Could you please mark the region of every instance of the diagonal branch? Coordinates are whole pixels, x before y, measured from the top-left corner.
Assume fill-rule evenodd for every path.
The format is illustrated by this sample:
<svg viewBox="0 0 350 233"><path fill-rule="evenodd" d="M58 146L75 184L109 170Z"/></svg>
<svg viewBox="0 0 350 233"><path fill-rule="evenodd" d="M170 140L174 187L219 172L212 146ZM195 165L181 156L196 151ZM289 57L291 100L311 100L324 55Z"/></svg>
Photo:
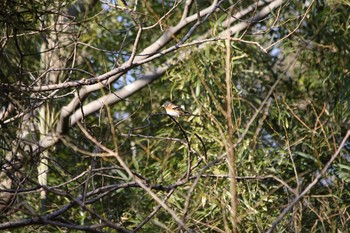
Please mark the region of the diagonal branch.
<svg viewBox="0 0 350 233"><path fill-rule="evenodd" d="M76 96L69 104L62 108L61 115L56 131L57 135L50 135L44 138L40 141L39 146L43 149L53 145L58 141L59 135L66 132L70 126L74 125L83 118L82 111L86 117L102 108L105 105L112 105L132 95L148 85L163 75L169 68L173 66L173 60L177 60L186 59L188 52L184 52L167 61L163 66L157 68L151 72L146 73L132 83L125 86L119 90L102 97L83 106L81 110L77 110L77 106L82 103ZM203 42L198 41L191 42L187 45L186 44L173 46L161 52L156 52L162 47L166 45L173 37L177 32L190 23L197 20L198 15L194 14L181 21L175 27L171 27L155 42L143 50L140 55L136 55L133 64L134 66L143 64L151 61L175 50L182 46L187 46ZM32 91L51 90L68 86L75 87L83 85L90 85L82 88L79 92L80 99L84 100L88 94L105 86L101 82L107 79L109 84L114 81L128 70L127 65L124 64L119 67L111 71L92 79L83 80L66 83L58 84L56 86L50 85L38 87L33 87ZM229 28L231 35L236 33L244 28L250 26L246 23L242 22L236 26ZM204 17L215 8L219 5L216 0L211 6L199 12ZM270 1L266 1L266 4L271 4L266 8L272 9L278 6L275 2L282 4L283 1L277 1L270 3ZM216 39L208 39L208 41L222 40L226 38L226 34L224 34ZM264 12L256 14L261 18L268 14L264 7ZM200 45L197 49L204 49L205 45Z"/></svg>
<svg viewBox="0 0 350 233"><path fill-rule="evenodd" d="M295 198L282 212L278 217L271 225L270 229L267 230L266 233L271 233L282 220L285 216L294 206L296 204L314 187L325 174L335 159L337 158L348 139L350 135L350 129L349 129L344 137L337 150L332 156L331 158L324 167L321 171L321 172L317 174L315 178L304 190L299 196L295 197Z"/></svg>
<svg viewBox="0 0 350 233"><path fill-rule="evenodd" d="M123 159L120 156L118 152L115 152L106 147L99 142L91 135L89 133L79 122L78 124L79 126L82 131L87 138L97 146L101 149L108 153L109 153L115 157L119 163L125 170L132 179L142 188L160 205L169 213L178 224L188 232L192 232L192 230L185 225L185 224L171 208L167 206L165 202L160 199L151 189L148 185L145 184L143 180L136 176L134 174L130 169Z"/></svg>

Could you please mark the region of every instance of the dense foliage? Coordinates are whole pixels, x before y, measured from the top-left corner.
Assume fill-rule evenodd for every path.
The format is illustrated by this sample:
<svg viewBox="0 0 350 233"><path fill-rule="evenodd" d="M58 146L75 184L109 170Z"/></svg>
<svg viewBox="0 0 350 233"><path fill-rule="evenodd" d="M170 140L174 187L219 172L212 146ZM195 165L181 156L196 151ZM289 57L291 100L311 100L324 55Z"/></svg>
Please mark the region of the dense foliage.
<svg viewBox="0 0 350 233"><path fill-rule="evenodd" d="M0 178L0 229L22 232L84 231L99 232L175 232L179 231L218 232L313 232L347 232L350 227L350 160L348 143L350 120L350 47L350 10L348 1L267 1L243 0L233 4L229 1L90 1L6 1L0 4L1 55L0 69L1 87L0 138L1 169ZM195 115L176 118L168 116L160 106L168 99ZM228 23L231 31L228 38Z"/></svg>

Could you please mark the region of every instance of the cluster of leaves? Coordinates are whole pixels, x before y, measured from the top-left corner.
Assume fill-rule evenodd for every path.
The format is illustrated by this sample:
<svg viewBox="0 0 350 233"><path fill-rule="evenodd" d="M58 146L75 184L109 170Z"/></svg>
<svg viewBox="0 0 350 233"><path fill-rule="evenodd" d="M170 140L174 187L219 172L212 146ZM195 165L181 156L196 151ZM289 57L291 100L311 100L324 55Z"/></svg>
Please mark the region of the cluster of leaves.
<svg viewBox="0 0 350 233"><path fill-rule="evenodd" d="M258 47L251 44L231 42L232 103L236 145L235 150L238 186L238 232L262 232L270 227L271 220L277 218L282 208L290 203L314 178L335 152L349 126L350 119L349 108L349 26L349 10L341 3L335 4L314 5L300 29L289 39L276 46L279 51L278 57L263 53ZM106 106L97 113L85 118L82 124L97 141L118 153L136 176L141 178L175 212L186 216L186 226L204 232L229 230L233 228L230 187L229 166L225 160L227 141L226 103L225 64L226 50L224 42L219 41L201 50L194 49L183 61L176 60L177 64L161 79L127 99L113 106ZM74 127L60 139L60 143L49 149L49 189L44 211L38 202L39 192L22 192L16 201L21 211L15 214L0 217L4 221L31 217L35 213L50 213L70 203L75 206L61 216L65 223L77 223L83 226L98 224L102 217L128 229L141 228L141 223L159 204L134 182L113 156L109 157L78 128ZM349 226L349 180L350 166L349 155L344 152L350 149L347 143L343 152L320 182L293 210L278 227L278 231L345 232ZM75 44L78 58L76 67L89 72L93 75L106 72L129 58L136 32L135 19L125 11L123 15L112 10L96 15L94 11L77 20L81 26L76 34L79 41L90 45ZM29 60L24 56L13 58L3 55L18 52L15 39L10 42L2 56L10 66L0 67L7 83L19 82L26 84L21 78L24 70L30 72L30 66L40 67L38 53ZM177 231L180 227L168 211L161 209L141 229L145 232ZM148 19L147 26L157 23L165 12L171 9L171 5L142 1L138 16L140 20ZM171 100L200 116L186 116L175 121L164 114L160 107L165 100ZM28 182L20 186L20 190L31 189L36 183L38 157L31 158L28 152L29 157L23 175ZM102 89L82 101L90 101L120 88L123 84L135 80L142 69L129 71L124 80L120 79L113 86ZM258 41L261 45L282 38L298 25L292 20L287 22L283 30L271 31ZM27 54L32 53L33 43L40 40L39 36L31 38L30 44L24 36L16 41ZM178 8L169 16L161 19L164 30L179 19ZM160 37L159 31L151 28L140 42L139 46L145 47L149 40ZM294 16L306 6L295 3L295 10L278 12L286 18ZM211 33L215 34L225 18L214 14ZM62 81L80 79L79 75L72 74L68 71L62 71ZM65 104L64 98L59 101L50 101L51 106L58 109ZM257 38L253 30L261 29L261 24L254 27L244 39ZM14 64L22 64L21 72L10 72ZM39 226L40 230L53 231L57 229L52 226ZM206 6L208 1L195 1L201 6ZM160 65L167 59L163 58L153 62ZM187 174L189 160L194 168ZM205 33L210 27L202 27L199 32ZM273 25L274 20L266 20L267 26ZM10 147L10 139L6 137L6 147ZM13 127L13 136L20 127ZM252 2L246 0L242 7ZM102 21L104 26L94 26ZM181 32L176 38L183 38ZM189 174L189 181L183 178ZM23 231L38 229L33 227ZM24 25L17 21L13 24ZM74 63L68 59L68 64Z"/></svg>

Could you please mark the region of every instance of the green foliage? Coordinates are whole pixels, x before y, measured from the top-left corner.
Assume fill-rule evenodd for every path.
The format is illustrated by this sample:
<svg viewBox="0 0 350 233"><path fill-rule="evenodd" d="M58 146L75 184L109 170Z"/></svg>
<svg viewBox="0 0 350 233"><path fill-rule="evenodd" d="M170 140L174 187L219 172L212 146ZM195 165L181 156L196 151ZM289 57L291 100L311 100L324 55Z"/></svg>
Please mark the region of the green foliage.
<svg viewBox="0 0 350 233"><path fill-rule="evenodd" d="M19 146L18 151L28 156L10 162L22 161L23 169L16 170L23 179L15 182L21 190L30 188L35 191L23 191L15 201L19 211L11 215L0 217L3 223L52 213L70 205L55 221L83 226L106 224L106 220L130 230L137 228L160 205L134 181L138 177L169 207L182 218L186 217L186 225L197 232L228 232L233 229L229 169L226 156L229 146L226 113L226 49L224 41L208 43L204 49L189 47L178 49L178 54L190 51L189 56L171 60L175 63L163 77L130 97L112 106L105 106L80 122L81 126L72 126L49 151L49 174L45 210L39 202L40 195L37 182L39 158ZM287 20L281 29L271 30L263 37L256 37L254 32L273 25L275 18L268 18L251 27L242 37L245 41L231 41L230 65L232 88L232 115L234 134L238 197L238 232L264 232L287 205L309 185L334 154L350 125L349 78L349 10L344 1L328 1L323 4L315 4L298 30L289 38L283 40L274 47L280 50L277 56L265 54L257 45L245 42L251 40L263 45L281 39L297 26L301 15L305 12L305 5L298 2L277 12ZM66 67L73 67L95 75L102 74L128 60L134 46L137 24L141 22L146 27L161 23L144 31L138 46L143 49L181 19L182 6L162 18L172 7L174 2L140 1L136 19L123 5L123 10L115 8L95 8L77 16L74 28L70 32L72 41L64 46L66 52L74 45L74 53L64 53ZM338 157L317 185L288 214L277 227L277 232L346 232L349 227L348 221L350 166L348 142ZM1 58L4 62L1 71L7 84L19 83L25 85L33 83L31 73L40 71L42 58L40 54L42 39L40 34L19 36L31 27L38 27L41 16L56 18L55 14L47 16L47 6L36 3L31 6L23 3L18 9L8 8L18 13L1 16L2 27L7 19L13 21L12 30L18 30L16 40L10 40L2 51ZM107 94L111 94L137 79L149 67L162 65L170 56L164 56L149 64L129 71L112 85L106 85L86 98L75 100L85 104ZM168 211L161 207L142 227L140 232L176 232L182 230ZM230 4L226 1L220 10L214 13L210 22L197 29L191 39L196 39L209 31L215 36L223 29L226 15L219 12ZM8 128L1 128L1 154L10 153L12 140L21 127L19 118ZM175 120L166 115L161 106L168 99L197 115L181 117ZM72 89L60 90L61 98L45 101L53 112L69 104ZM53 224L36 227L22 228L17 232L44 231L65 231L66 228ZM61 82L81 79L89 74L62 70L60 76ZM27 99L16 102L24 110L31 109L32 93L23 93ZM194 24L181 31L169 45L176 44ZM136 176L132 178L118 161L118 155ZM55 119L49 127L54 132L59 116L55 114ZM98 229L114 232L113 226L106 225ZM243 9L256 1L245 1L239 6ZM79 127L84 127L96 141L91 140ZM208 6L208 1L196 1L202 7ZM21 57L16 42L27 55ZM99 143L116 153L107 153ZM191 174L187 174L189 161L192 167ZM4 97L4 106L12 99ZM278 82L270 96L268 91ZM1 164L5 164L6 157L2 156ZM130 1L128 8L132 9L134 2ZM40 118L35 115L33 124ZM71 4L66 1L61 7Z"/></svg>

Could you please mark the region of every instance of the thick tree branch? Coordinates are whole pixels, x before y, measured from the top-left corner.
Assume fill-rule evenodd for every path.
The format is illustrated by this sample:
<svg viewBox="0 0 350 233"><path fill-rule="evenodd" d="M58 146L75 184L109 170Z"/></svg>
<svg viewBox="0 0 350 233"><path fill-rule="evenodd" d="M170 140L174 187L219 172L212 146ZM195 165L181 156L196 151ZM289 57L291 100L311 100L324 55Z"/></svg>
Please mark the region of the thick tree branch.
<svg viewBox="0 0 350 233"><path fill-rule="evenodd" d="M76 110L78 105L81 104L80 100L85 98L85 96L92 92L104 87L103 83L99 83L84 87L79 92L80 98L76 97L66 106L62 108L61 118L57 127L56 131L58 135L52 134L40 141L39 146L46 148L56 143L58 138L61 133L65 133L69 127L73 125L84 116L88 116L102 108L105 105L112 105L132 95L155 80L163 75L171 66L169 61L164 66L144 75L144 76L130 84L115 92L109 94L87 104L80 109ZM197 14L193 14L182 21L175 27L168 30L153 44L144 49L140 54L144 54L135 57L133 64L133 66L140 65L146 63L164 55L165 54L178 49L180 45L176 45L169 48L152 56L144 58L145 55L151 55L173 38L169 34L174 34L191 22L195 21L197 18ZM96 80L101 81L108 79L108 83L114 81L116 77L120 77L121 73L128 70L126 63L118 68L88 81L81 81L84 82L95 82ZM255 21L264 17L269 13L265 9L270 9L271 10L278 6L275 1L263 9L263 13L258 13L255 17ZM251 24L245 22L241 22L236 26L229 28L231 34L234 34L249 26ZM212 11L219 4L213 5L200 12L200 15L206 15ZM186 57L188 53L183 53L177 58L181 59ZM219 39L224 39L226 35L226 30L222 32L223 36ZM197 49L202 49L206 46L202 45ZM47 91L54 86L47 86ZM280 4L284 1L276 1ZM58 87L57 85L54 89Z"/></svg>

